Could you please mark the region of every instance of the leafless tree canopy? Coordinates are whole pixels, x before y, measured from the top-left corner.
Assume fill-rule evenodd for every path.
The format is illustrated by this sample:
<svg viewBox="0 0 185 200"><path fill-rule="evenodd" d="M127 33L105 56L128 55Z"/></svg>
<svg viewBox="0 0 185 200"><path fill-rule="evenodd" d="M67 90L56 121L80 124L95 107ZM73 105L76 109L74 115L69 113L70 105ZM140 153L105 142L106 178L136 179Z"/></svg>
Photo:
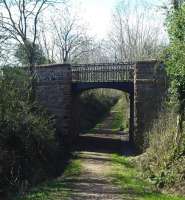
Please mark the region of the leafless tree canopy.
<svg viewBox="0 0 185 200"><path fill-rule="evenodd" d="M47 0L0 0L0 6L1 10L0 17L0 27L4 35L6 35L6 38L14 40L20 44L23 44L28 55L30 65L34 64L32 53L33 55L33 50L37 39L38 33L38 27L39 17L42 12L50 5L51 5L57 1Z"/></svg>
<svg viewBox="0 0 185 200"><path fill-rule="evenodd" d="M56 42L59 55L59 60L64 63L69 62L75 62L75 61L81 54L86 53L87 49L86 50L87 45L91 42L91 38L87 35L86 30L84 26L80 24L80 20L77 15L72 15L70 9L66 8L65 8L62 13L61 13L57 16L61 19L55 20L53 20L53 29L55 33L55 42Z"/></svg>
<svg viewBox="0 0 185 200"><path fill-rule="evenodd" d="M63 3L67 1L63 0L0 0L0 45L0 52L1 60L3 52L4 52L13 48L20 44L24 46L29 62L30 66L34 66L34 49L37 45L43 51L48 63L53 63L57 62L64 63L68 62L73 63L106 62L130 60L139 60L143 59L156 58L164 44L163 40L160 26L154 22L151 17L151 9L137 6L131 8L128 1L121 1L115 10L112 19L113 22L108 39L96 41L97 40L88 34L88 27L83 24L82 20L78 17L78 13L74 13L70 6L67 4L59 4L63 6L59 6L55 3ZM168 4L173 3L174 6L183 2L183 0L169 0ZM52 8L52 12L48 10ZM51 16L47 13L52 13ZM4 53L7 55L10 53Z"/></svg>
<svg viewBox="0 0 185 200"><path fill-rule="evenodd" d="M126 60L138 60L154 58L158 55L161 42L160 37L161 35L160 30L158 25L153 22L150 15L148 9L142 8L144 10L140 10L136 7L132 9L129 4L125 4L118 7L115 11L113 18L113 25L112 30L110 36L112 47L115 53L115 60L123 61Z"/></svg>

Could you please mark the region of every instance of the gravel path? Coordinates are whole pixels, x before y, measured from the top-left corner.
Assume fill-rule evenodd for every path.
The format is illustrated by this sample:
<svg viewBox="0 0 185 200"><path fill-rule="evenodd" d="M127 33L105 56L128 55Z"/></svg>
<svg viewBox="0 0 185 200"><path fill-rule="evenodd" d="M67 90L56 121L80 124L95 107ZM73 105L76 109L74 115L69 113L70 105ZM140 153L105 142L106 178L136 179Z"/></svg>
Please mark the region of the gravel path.
<svg viewBox="0 0 185 200"><path fill-rule="evenodd" d="M79 142L80 146L77 148L78 152L78 157L81 161L83 171L79 177L74 177L70 179L70 176L69 178L71 195L70 200L119 200L123 199L122 196L121 189L115 186L111 183L111 179L107 176L111 171L111 153L115 153L115 152L119 153L121 149L121 136L124 140L124 136L118 134L112 133L114 134L108 133L103 133L99 134L86 134L81 137Z"/></svg>
<svg viewBox="0 0 185 200"><path fill-rule="evenodd" d="M120 189L112 185L111 181L107 176L111 169L110 156L110 155L105 153L87 152L80 152L79 156L82 163L83 172L82 173L79 177L73 179L73 180L70 185L71 185L72 194L70 198L70 200L102 200L121 200L121 193Z"/></svg>

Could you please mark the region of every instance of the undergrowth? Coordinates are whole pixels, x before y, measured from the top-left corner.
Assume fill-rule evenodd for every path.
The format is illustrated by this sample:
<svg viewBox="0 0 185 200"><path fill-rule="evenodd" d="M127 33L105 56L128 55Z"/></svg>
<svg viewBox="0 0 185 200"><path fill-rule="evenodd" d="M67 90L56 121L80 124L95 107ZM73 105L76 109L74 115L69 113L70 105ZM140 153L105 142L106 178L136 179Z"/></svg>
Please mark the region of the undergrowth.
<svg viewBox="0 0 185 200"><path fill-rule="evenodd" d="M168 190L173 192L177 192L181 194L185 194L185 168L184 170L185 162L185 146L184 133L181 134L177 132L176 125L176 116L173 114L166 113L161 115L157 121L155 122L153 127L150 133L149 147L144 154L137 158L137 163L140 168L143 172L143 176L150 179L156 186L157 188L162 189Z"/></svg>
<svg viewBox="0 0 185 200"><path fill-rule="evenodd" d="M125 97L125 95L122 95L118 102L115 104L111 110L114 114L114 119L113 117L112 125L111 125L113 130L117 131L121 130L128 131L129 127L129 116L128 118L129 110L129 105Z"/></svg>
<svg viewBox="0 0 185 200"><path fill-rule="evenodd" d="M46 179L51 176L55 176L56 169L59 164L57 159L60 152L58 142L56 141L54 124L55 122L52 116L51 116L35 101L31 98L32 94L31 83L31 78L22 69L15 67L8 67L1 69L0 74L0 148L0 198L6 199L11 198L11 194L20 193L33 185Z"/></svg>
<svg viewBox="0 0 185 200"><path fill-rule="evenodd" d="M114 154L116 155L112 155L112 165L113 165L111 174L110 175L114 184L118 185L121 189L123 193L123 198L126 199L147 200L185 200L185 198L183 197L179 197L177 196L164 194L156 190L156 188L152 183L145 179L144 179L140 176L140 172L136 169L135 165L132 159L121 156Z"/></svg>
<svg viewBox="0 0 185 200"><path fill-rule="evenodd" d="M108 113L106 113L106 115L100 122L96 124L95 129L93 129L91 130L92 134L94 131L96 134L97 129L104 129L104 125L107 129L110 129L115 132L119 131L123 131L127 132L129 129L129 104L127 101L126 96L121 93L120 94L118 101L113 105Z"/></svg>
<svg viewBox="0 0 185 200"><path fill-rule="evenodd" d="M72 160L66 168L63 175L60 177L52 181L45 182L45 183L34 188L27 193L23 196L18 198L15 198L15 200L64 200L69 199L71 191L70 192L69 186L70 182L65 179L71 177L78 176L81 174L82 168L80 160L76 159L78 160Z"/></svg>
<svg viewBox="0 0 185 200"><path fill-rule="evenodd" d="M116 104L120 97L120 93L115 91L109 90L100 89L98 90L94 90L86 92L85 93L81 95L80 100L80 130L83 134L84 133L92 129L105 118L113 106Z"/></svg>

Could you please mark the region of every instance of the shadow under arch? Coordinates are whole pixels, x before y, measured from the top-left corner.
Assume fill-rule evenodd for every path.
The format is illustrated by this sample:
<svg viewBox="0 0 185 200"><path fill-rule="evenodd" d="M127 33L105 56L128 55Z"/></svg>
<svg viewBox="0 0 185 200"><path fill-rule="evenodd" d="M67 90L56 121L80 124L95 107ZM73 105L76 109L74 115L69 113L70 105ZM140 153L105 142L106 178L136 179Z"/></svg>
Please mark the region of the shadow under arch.
<svg viewBox="0 0 185 200"><path fill-rule="evenodd" d="M133 141L134 123L134 85L133 81L125 81L121 82L76 82L72 83L72 90L73 98L72 96L73 115L73 126L74 124L73 132L76 132L77 137L79 134L79 127L78 129L79 124L80 116L78 116L78 107L79 107L78 103L78 99L80 95L84 92L88 90L97 89L114 89L119 90L125 92L129 94L130 102L130 106L129 133L129 142L133 143L131 142Z"/></svg>
<svg viewBox="0 0 185 200"><path fill-rule="evenodd" d="M129 93L131 95L133 95L134 91L134 83L131 81L125 81L123 82L76 82L72 84L72 92L74 93L78 93L78 94L83 92L84 91L92 89L105 88L110 89L114 89L121 90L121 91Z"/></svg>

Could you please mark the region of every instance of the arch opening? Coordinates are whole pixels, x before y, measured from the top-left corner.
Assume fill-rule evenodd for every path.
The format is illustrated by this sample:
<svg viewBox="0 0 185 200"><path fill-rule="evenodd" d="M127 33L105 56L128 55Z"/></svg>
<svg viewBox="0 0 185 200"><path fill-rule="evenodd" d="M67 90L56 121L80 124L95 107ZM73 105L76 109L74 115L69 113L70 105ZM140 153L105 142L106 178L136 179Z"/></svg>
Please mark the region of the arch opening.
<svg viewBox="0 0 185 200"><path fill-rule="evenodd" d="M87 90L96 89L114 89L122 91L128 93L132 95L134 91L134 85L133 81L125 81L123 82L78 82L72 83L72 91L75 93L80 93Z"/></svg>
<svg viewBox="0 0 185 200"><path fill-rule="evenodd" d="M83 87L75 86L76 88L73 87L73 112L74 130L77 136L90 133L90 134L95 133L101 133L104 128L106 133L113 133L121 136L127 137L128 141L132 139L133 115L133 94L131 88L131 83L120 86L118 84L116 88L100 87L95 87L91 85L83 85Z"/></svg>

